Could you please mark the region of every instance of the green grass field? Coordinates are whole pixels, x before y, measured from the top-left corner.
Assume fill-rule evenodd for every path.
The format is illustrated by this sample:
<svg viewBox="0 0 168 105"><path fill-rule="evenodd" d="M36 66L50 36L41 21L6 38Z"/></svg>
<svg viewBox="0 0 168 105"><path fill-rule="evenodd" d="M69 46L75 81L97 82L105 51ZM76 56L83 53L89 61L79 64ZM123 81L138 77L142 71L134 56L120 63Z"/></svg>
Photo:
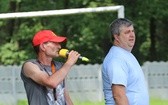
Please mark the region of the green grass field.
<svg viewBox="0 0 168 105"><path fill-rule="evenodd" d="M153 98L151 99L150 100L150 105L168 105L168 99L166 100L159 99ZM105 105L104 102L104 101L100 102L74 102L74 105ZM28 105L26 101L22 100L23 101L19 101L18 104L19 105ZM0 103L0 105L1 105L1 104Z"/></svg>
<svg viewBox="0 0 168 105"><path fill-rule="evenodd" d="M150 100L150 105L168 105L168 99L166 100L153 98Z"/></svg>

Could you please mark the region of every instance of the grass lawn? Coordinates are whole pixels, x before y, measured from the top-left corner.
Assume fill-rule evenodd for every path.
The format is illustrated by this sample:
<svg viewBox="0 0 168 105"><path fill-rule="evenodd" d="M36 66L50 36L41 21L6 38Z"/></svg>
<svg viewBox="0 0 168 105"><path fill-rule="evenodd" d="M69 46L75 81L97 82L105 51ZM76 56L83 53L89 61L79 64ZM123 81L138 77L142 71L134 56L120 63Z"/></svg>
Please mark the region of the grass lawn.
<svg viewBox="0 0 168 105"><path fill-rule="evenodd" d="M168 98L167 100L165 99L166 100L153 98L150 100L150 105L168 105Z"/></svg>
<svg viewBox="0 0 168 105"><path fill-rule="evenodd" d="M151 99L150 100L150 105L168 105L168 98L167 100L157 99L153 98ZM104 101L100 102L74 102L74 105L105 105L104 102ZM23 101L19 101L18 104L19 105L28 105L27 102L28 101L21 100ZM1 104L0 103L0 105L1 105Z"/></svg>
<svg viewBox="0 0 168 105"><path fill-rule="evenodd" d="M167 100L157 99L153 98L151 99L150 100L150 105L168 105L168 98ZM101 102L96 102L98 103L94 102L89 102L79 103L81 102L77 103L74 103L74 105L105 105L103 101Z"/></svg>

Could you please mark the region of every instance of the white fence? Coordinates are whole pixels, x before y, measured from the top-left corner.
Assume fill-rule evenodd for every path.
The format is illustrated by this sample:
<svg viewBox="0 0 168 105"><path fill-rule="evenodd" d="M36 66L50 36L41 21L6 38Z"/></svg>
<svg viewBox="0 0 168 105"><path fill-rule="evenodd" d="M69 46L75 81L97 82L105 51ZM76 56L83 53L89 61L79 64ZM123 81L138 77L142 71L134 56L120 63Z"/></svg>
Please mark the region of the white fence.
<svg viewBox="0 0 168 105"><path fill-rule="evenodd" d="M77 65L73 67L71 71L68 75L66 83L69 89L70 93L71 96L73 100L88 101L99 101L103 100L102 84L101 69L101 65L96 64L94 65ZM16 105L16 101L24 99L26 99L25 91L20 76L20 66L0 66L0 105L1 105L2 102L6 104L3 105ZM168 62L147 62L142 66L149 89L150 95L151 97L155 97L164 98L168 99Z"/></svg>
<svg viewBox="0 0 168 105"><path fill-rule="evenodd" d="M71 71L68 75L67 81L66 83L68 87L68 89L73 100L88 101L101 101L103 99L102 86L101 68L101 65L96 64L94 65L86 65L74 66Z"/></svg>
<svg viewBox="0 0 168 105"><path fill-rule="evenodd" d="M145 74L145 78L146 78L149 90L149 93L151 97L161 98L164 99L168 99L168 62L146 62L142 67Z"/></svg>
<svg viewBox="0 0 168 105"><path fill-rule="evenodd" d="M19 99L26 98L25 91L23 87L23 84L20 77L20 66L0 66L0 105L2 104L3 105L16 105L16 103Z"/></svg>
<svg viewBox="0 0 168 105"><path fill-rule="evenodd" d="M96 64L94 65L77 65L72 67L72 69L68 75L66 80L66 84L70 93L72 100L87 101L100 101L103 99L102 86L101 69L101 65ZM16 105L17 101L20 100L26 99L26 96L22 80L21 81L20 74L21 66L0 66L0 105L3 103L3 105Z"/></svg>

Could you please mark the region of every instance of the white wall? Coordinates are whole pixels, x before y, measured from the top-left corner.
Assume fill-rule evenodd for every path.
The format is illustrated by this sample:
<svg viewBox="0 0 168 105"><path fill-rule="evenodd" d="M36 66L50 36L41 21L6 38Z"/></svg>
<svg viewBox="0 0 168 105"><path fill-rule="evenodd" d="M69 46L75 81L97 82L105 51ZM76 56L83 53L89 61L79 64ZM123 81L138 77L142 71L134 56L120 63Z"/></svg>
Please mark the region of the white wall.
<svg viewBox="0 0 168 105"><path fill-rule="evenodd" d="M66 80L66 83L69 89L70 93L71 96L73 100L86 101L99 101L103 100L102 82L101 71L101 65L96 64L94 65L75 65L70 72ZM0 66L0 103L3 102L7 105L15 105L16 101L20 99L26 99L26 96L24 88L20 75L21 66ZM145 75L146 80L149 90L150 97L158 97L164 99L168 99L168 62L146 62L142 67L143 70Z"/></svg>

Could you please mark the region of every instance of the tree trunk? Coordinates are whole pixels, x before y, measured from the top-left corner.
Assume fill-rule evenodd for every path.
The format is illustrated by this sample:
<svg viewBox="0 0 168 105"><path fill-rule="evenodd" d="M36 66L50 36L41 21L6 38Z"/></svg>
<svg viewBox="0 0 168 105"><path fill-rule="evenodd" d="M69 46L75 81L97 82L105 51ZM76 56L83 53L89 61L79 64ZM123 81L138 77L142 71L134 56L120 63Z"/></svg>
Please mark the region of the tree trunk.
<svg viewBox="0 0 168 105"><path fill-rule="evenodd" d="M156 20L154 17L151 17L150 20L150 37L151 43L149 51L149 61L152 61L157 60L156 49L156 39L155 41L156 37L156 22L155 24Z"/></svg>
<svg viewBox="0 0 168 105"><path fill-rule="evenodd" d="M13 34L15 27L15 19L9 19L8 21L7 19L6 30L7 35L9 35L9 37L8 41L10 41L12 36L13 36ZM16 12L17 10L17 1L10 1L9 4L9 12Z"/></svg>

